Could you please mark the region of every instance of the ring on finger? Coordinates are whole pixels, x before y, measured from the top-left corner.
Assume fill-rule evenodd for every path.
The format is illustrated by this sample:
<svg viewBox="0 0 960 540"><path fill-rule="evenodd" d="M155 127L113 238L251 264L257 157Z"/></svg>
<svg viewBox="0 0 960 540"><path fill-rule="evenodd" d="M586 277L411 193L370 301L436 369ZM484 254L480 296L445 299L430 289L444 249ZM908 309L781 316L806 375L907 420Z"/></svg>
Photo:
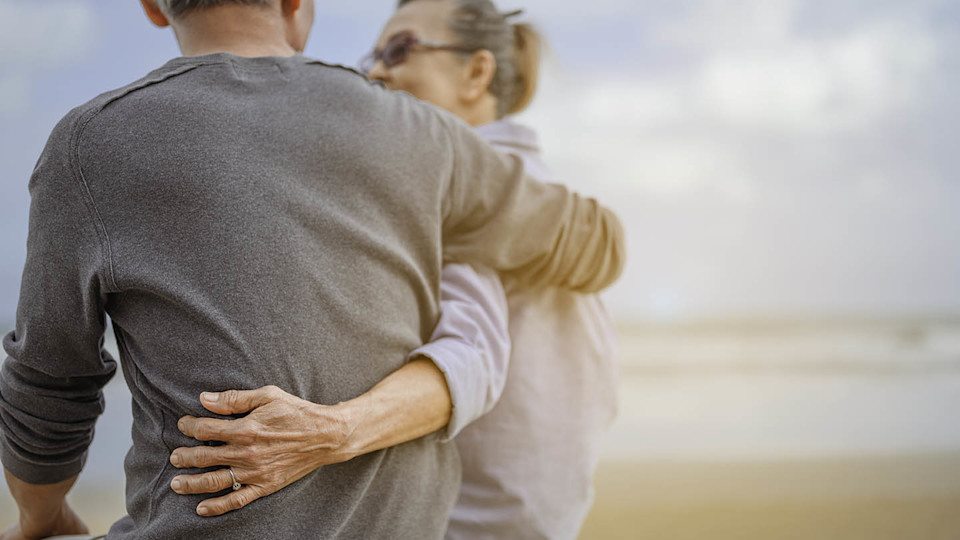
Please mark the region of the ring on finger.
<svg viewBox="0 0 960 540"><path fill-rule="evenodd" d="M241 489L242 485L238 482L234 473L232 469L232 467L228 467L227 469L229 473L232 480L232 490L235 491Z"/></svg>

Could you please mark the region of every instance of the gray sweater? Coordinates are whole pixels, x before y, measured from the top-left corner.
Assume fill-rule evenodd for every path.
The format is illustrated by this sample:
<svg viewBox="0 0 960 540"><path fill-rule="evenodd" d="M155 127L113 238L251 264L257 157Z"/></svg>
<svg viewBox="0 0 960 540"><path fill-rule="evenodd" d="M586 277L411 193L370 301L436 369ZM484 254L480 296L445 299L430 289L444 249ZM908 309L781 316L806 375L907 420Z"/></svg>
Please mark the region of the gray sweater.
<svg viewBox="0 0 960 540"><path fill-rule="evenodd" d="M113 376L117 363L102 349L106 313L112 318L133 408L133 445L125 461L128 515L112 526L108 539L441 538L458 491L459 469L457 451L436 434L318 470L281 491L219 518L200 518L194 508L205 496L177 496L168 485L177 472L167 461L174 447L201 444L180 434L175 423L185 414L210 416L198 402L201 391L256 388L271 384L316 403L333 404L358 396L402 365L408 353L428 339L437 321L440 271L444 260L484 264L528 282L594 292L616 280L624 263L621 225L610 212L558 185L540 184L523 175L521 160L498 155L465 124L403 93L389 92L350 70L303 57L244 58L220 53L175 59L138 82L100 96L69 113L54 130L31 178L30 233L16 326L2 341L8 355L0 376L0 458L10 472L29 483L53 483L80 473L103 401L101 389Z"/></svg>

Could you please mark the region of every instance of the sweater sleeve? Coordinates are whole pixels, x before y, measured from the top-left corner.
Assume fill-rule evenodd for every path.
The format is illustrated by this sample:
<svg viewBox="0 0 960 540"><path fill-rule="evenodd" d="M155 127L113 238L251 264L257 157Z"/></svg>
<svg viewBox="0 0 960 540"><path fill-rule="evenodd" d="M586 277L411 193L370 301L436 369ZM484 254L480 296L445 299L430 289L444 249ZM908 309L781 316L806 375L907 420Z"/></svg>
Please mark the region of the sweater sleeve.
<svg viewBox="0 0 960 540"><path fill-rule="evenodd" d="M468 265L450 264L443 268L441 279L441 317L429 342L411 353L410 358L425 357L434 362L443 373L450 391L453 409L450 421L444 434L444 441L452 439L466 426L491 410L499 399L505 386L510 355L510 341L508 331L508 311L506 297L499 277L490 270L476 270Z"/></svg>
<svg viewBox="0 0 960 540"><path fill-rule="evenodd" d="M522 158L498 153L465 124L444 116L452 147L454 165L445 200L443 231L445 260L484 265L513 276L527 286L554 286L585 293L597 292L611 285L621 274L625 260L624 234L620 222L613 212L559 184L538 182L524 173Z"/></svg>
<svg viewBox="0 0 960 540"><path fill-rule="evenodd" d="M103 412L104 404L101 389L114 375L116 363L103 348L108 283L105 245L96 224L94 209L85 189L74 156L74 119L68 116L53 132L30 180L31 205L26 261L23 274L15 329L3 338L3 347L8 356L0 369L0 457L5 468L16 477L30 484L50 484L75 476L82 469L97 417Z"/></svg>

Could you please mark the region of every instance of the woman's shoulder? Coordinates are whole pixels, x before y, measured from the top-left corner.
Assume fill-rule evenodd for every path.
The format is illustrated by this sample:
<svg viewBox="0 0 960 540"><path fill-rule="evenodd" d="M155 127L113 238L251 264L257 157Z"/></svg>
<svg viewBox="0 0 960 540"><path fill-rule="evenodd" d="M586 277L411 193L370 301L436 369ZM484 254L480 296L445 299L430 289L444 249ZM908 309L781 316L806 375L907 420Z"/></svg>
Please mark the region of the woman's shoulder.
<svg viewBox="0 0 960 540"><path fill-rule="evenodd" d="M479 126L476 129L478 134L492 144L505 146L532 153L540 153L538 136L535 130L528 126L507 118Z"/></svg>
<svg viewBox="0 0 960 540"><path fill-rule="evenodd" d="M549 181L551 176L548 169L542 159L538 137L536 131L532 128L509 119L503 119L476 127L477 133L497 150L501 152L516 155L523 160L528 173L536 179L542 181Z"/></svg>

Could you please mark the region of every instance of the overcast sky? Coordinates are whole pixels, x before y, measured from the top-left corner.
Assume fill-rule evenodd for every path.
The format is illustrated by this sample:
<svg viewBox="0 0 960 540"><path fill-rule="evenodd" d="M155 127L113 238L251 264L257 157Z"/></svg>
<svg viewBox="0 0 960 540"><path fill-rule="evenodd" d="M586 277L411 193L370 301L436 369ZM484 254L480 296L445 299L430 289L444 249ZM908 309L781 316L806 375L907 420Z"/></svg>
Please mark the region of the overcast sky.
<svg viewBox="0 0 960 540"><path fill-rule="evenodd" d="M520 119L539 130L547 159L559 179L617 209L627 227L631 262L621 282L606 296L621 318L674 319L775 315L852 315L885 316L960 313L960 99L960 4L951 0L710 0L531 0L501 4L504 10L523 6L551 43L542 89L532 109ZM54 124L70 109L100 93L135 80L178 54L172 32L151 27L135 0L0 0L0 306L0 322L13 320L25 250L29 174ZM391 0L317 1L317 20L307 55L352 65L370 48L393 5Z"/></svg>

